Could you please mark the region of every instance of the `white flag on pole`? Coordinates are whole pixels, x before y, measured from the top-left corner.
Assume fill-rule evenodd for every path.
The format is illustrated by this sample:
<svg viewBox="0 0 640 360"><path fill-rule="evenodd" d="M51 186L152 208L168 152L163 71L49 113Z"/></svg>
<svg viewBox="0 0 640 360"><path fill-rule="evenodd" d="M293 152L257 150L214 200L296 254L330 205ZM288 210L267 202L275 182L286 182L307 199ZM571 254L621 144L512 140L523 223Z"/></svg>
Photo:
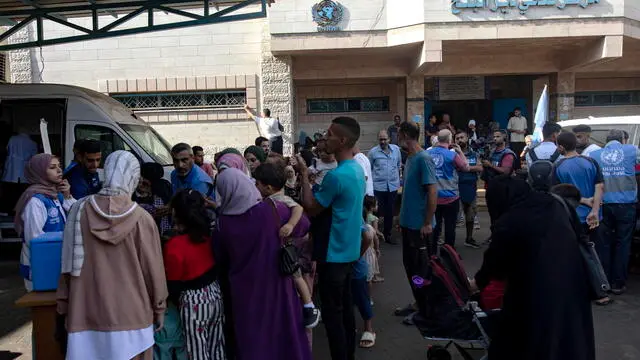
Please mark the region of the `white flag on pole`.
<svg viewBox="0 0 640 360"><path fill-rule="evenodd" d="M533 134L533 143L536 144L542 142L543 138L542 129L545 124L548 120L549 101L548 88L546 84L539 99L536 109L534 121L535 126Z"/></svg>
<svg viewBox="0 0 640 360"><path fill-rule="evenodd" d="M49 138L47 125L49 124L47 122L43 117L40 121L40 132L44 153L48 154L52 154Z"/></svg>

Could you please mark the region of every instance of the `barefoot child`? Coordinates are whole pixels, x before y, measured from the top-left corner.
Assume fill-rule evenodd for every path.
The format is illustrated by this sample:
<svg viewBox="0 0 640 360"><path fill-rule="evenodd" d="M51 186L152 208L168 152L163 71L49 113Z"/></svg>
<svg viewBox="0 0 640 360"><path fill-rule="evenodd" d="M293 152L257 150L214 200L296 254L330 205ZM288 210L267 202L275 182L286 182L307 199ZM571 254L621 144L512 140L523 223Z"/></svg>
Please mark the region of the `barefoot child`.
<svg viewBox="0 0 640 360"><path fill-rule="evenodd" d="M286 165L284 162L268 162L259 166L254 172L254 178L256 181L256 186L264 198L269 198L283 203L292 210L292 214L288 223L282 226L280 230L280 237L284 239L288 238L291 234L293 230L303 216L303 207L284 194L284 189L286 181L285 169ZM298 293L304 304L303 308L304 324L306 328L312 328L316 326L320 319L320 311L315 306L312 301L311 292L299 269L294 275L294 282Z"/></svg>
<svg viewBox="0 0 640 360"><path fill-rule="evenodd" d="M365 222L373 228L375 232L375 236L371 245L366 251L364 255L369 267L369 275L367 279L369 283L369 287L371 286L371 282L381 282L385 280L380 273L379 261L380 251L380 239L384 239L383 234L378 229L378 219L374 214L378 209L376 197L371 196L365 196L364 205L363 204Z"/></svg>

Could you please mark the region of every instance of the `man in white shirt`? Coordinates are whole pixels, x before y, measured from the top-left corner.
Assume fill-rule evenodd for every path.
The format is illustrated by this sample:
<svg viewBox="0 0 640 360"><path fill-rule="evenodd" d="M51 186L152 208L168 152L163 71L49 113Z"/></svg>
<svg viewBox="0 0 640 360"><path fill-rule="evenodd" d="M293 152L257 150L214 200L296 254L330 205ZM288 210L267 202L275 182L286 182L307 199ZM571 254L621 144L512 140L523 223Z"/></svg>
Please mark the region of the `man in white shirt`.
<svg viewBox="0 0 640 360"><path fill-rule="evenodd" d="M11 137L8 143L7 148L8 154L5 161L5 166L2 181L16 183L27 183L26 179L24 175L24 170L25 166L31 157L37 154L38 150L38 146L25 131L20 131L19 133Z"/></svg>
<svg viewBox="0 0 640 360"><path fill-rule="evenodd" d="M249 117L251 119L255 121L260 135L270 140L270 151L282 154L283 150L282 127L278 119L271 118L271 111L268 109L263 109L260 117L256 115L258 114L247 105L245 105L245 111Z"/></svg>
<svg viewBox="0 0 640 360"><path fill-rule="evenodd" d="M551 158L557 150L557 136L561 133L562 129L557 123L547 122L543 127L543 142L538 145L533 147L527 154L526 157L527 165L532 165L532 159L530 154L532 151L535 152L537 158L541 160L547 160Z"/></svg>
<svg viewBox="0 0 640 360"><path fill-rule="evenodd" d="M520 154L523 150L525 146L525 137L527 133L527 120L521 113L521 109L518 107L516 107L513 112L513 116L509 119L507 128L511 134L510 145L511 150L517 154Z"/></svg>
<svg viewBox="0 0 640 360"><path fill-rule="evenodd" d="M365 174L366 185L365 190L365 195L370 196L374 196L373 181L372 175L371 164L367 156L361 152L357 145L354 149L354 160L362 167Z"/></svg>
<svg viewBox="0 0 640 360"><path fill-rule="evenodd" d="M576 135L577 141L577 147L576 149L579 155L588 156L593 151L601 149L601 147L597 145L590 142L590 137L592 130L588 125L579 125L574 127L572 131Z"/></svg>

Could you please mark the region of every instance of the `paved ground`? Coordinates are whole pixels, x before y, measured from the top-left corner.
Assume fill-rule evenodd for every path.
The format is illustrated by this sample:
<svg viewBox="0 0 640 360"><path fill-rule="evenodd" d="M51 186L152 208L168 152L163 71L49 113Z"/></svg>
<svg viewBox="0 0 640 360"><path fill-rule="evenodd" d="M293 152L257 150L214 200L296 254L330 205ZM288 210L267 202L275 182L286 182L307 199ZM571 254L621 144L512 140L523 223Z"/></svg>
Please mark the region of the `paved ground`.
<svg viewBox="0 0 640 360"><path fill-rule="evenodd" d="M429 343L421 338L419 333L415 328L402 325L400 319L391 315L396 306L408 304L411 296L402 267L400 246L383 245L382 267L386 281L375 286L373 294L375 303L375 313L374 326L378 335L376 347L369 350L358 349L357 356L359 360L419 360L426 359L426 350ZM615 298L617 302L606 308L594 308L594 317L596 326L597 360L625 360L640 359L640 276L634 276L631 281L629 293ZM18 359L23 360L31 359L31 346L30 341L31 325L26 311L13 307L13 302L23 294L22 283L17 273L17 262L7 260L16 259L19 253L17 248L2 244L0 250L0 273L0 360ZM461 247L461 254L468 272L472 275L478 268L482 260L482 249L476 250ZM317 329L315 335L314 358L318 360L330 360L322 323ZM487 215L482 213L481 220L483 229L479 233L476 239L485 239L488 235ZM462 229L459 229L458 238L462 239Z"/></svg>

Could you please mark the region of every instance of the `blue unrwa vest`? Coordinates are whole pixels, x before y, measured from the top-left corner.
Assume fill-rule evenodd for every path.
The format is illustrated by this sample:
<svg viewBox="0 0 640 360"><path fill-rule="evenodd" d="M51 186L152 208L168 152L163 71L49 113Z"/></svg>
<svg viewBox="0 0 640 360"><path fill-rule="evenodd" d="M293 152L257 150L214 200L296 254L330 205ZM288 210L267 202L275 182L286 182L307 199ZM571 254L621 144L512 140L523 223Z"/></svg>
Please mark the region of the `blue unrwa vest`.
<svg viewBox="0 0 640 360"><path fill-rule="evenodd" d="M478 177L478 173L474 172L460 172L459 175L459 184L473 184L477 183ZM476 152L471 150L464 154L468 162L469 166L474 166L478 165L478 156Z"/></svg>
<svg viewBox="0 0 640 360"><path fill-rule="evenodd" d="M54 200L42 194L37 194L33 196L40 200L45 206L47 214L47 218L42 230L44 233L53 232L61 232L64 230L65 218L62 212L64 210L60 205L60 207L55 204ZM24 253L24 249L21 257L20 270L21 275L27 280L31 280L30 259L30 252ZM64 200L63 196L59 192L58 197L60 204L62 204Z"/></svg>
<svg viewBox="0 0 640 360"><path fill-rule="evenodd" d="M591 152L590 156L597 161L601 169L605 182L604 204L628 204L637 202L637 185L635 177L636 153L636 147L628 144L624 145L617 141L611 141L602 149Z"/></svg>
<svg viewBox="0 0 640 360"><path fill-rule="evenodd" d="M429 150L428 151L434 162L436 172L436 176L438 184L438 198L454 198L459 196L458 191L458 173L455 167L454 161L456 153L448 149L437 146Z"/></svg>
<svg viewBox="0 0 640 360"><path fill-rule="evenodd" d="M47 212L47 220L43 228L43 232L59 232L64 230L65 220L64 215L60 212L64 211L62 207L57 206L54 201L50 198L41 194L37 194L33 196L37 198L45 205ZM58 199L61 205L64 201L62 194L58 194Z"/></svg>

